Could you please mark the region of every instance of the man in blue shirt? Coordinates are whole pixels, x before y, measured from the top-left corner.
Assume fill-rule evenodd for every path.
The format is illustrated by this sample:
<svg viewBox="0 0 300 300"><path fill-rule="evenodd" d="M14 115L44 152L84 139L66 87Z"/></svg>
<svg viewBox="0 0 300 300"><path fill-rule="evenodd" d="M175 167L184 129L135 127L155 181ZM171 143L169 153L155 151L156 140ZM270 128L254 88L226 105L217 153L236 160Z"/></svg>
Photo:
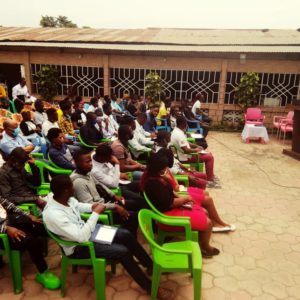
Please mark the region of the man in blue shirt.
<svg viewBox="0 0 300 300"><path fill-rule="evenodd" d="M143 126L144 130L150 133L155 133L156 131L157 124L156 122L156 118L159 112L159 107L158 105L154 105L147 114L147 120L144 124Z"/></svg>
<svg viewBox="0 0 300 300"><path fill-rule="evenodd" d="M22 136L20 134L20 129L17 122L10 119L9 119L4 122L3 126L4 130L3 137L0 144L0 148L5 156L7 156L11 153L14 148L20 147L24 149L27 153L31 153L34 149L34 145Z"/></svg>

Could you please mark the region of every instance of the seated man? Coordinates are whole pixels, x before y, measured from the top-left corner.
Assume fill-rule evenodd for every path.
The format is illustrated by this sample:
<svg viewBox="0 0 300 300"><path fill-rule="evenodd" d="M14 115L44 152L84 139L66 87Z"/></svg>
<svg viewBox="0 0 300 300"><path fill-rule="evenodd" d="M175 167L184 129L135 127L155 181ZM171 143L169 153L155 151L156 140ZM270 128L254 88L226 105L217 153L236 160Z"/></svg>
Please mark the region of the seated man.
<svg viewBox="0 0 300 300"><path fill-rule="evenodd" d="M139 181L128 182L129 178L127 174L120 172L120 163L116 157L113 154L111 147L108 144L104 143L97 147L95 155L93 155L92 160L93 166L91 174L96 184L100 183L110 188L116 188L120 187L122 194L126 199L126 207L131 210L138 210L146 206L145 205L144 198L139 195L140 190L139 187ZM121 182L120 179L126 180L126 184Z"/></svg>
<svg viewBox="0 0 300 300"><path fill-rule="evenodd" d="M146 131L150 133L155 133L157 125L156 118L159 112L159 106L157 105L153 105L150 110L147 114L147 120L144 124L143 127L145 130Z"/></svg>
<svg viewBox="0 0 300 300"><path fill-rule="evenodd" d="M77 130L86 123L86 113L84 110L84 101L81 96L77 96L73 101L73 105L74 111L71 116L71 118L73 125L74 129Z"/></svg>
<svg viewBox="0 0 300 300"><path fill-rule="evenodd" d="M124 119L124 124L128 125L132 128L133 132L133 137L132 139L128 141L128 143L131 148L130 150L134 157L134 158L142 160L147 160L147 159L149 155L147 155L151 152L151 148L154 144L154 142L144 136L140 136L139 132L136 132L136 124L135 120L130 117L128 117L125 121Z"/></svg>
<svg viewBox="0 0 300 300"><path fill-rule="evenodd" d="M34 118L34 123L40 127L40 129L45 120L47 120L47 115L44 111L44 103L43 101L38 99L38 100L35 101L34 105L35 109Z"/></svg>
<svg viewBox="0 0 300 300"><path fill-rule="evenodd" d="M64 169L68 169L73 170L75 169L75 166L72 154L69 148L65 143L65 139L61 129L57 128L51 128L48 132L47 139L48 139L50 143L49 152L49 156L52 162L58 166Z"/></svg>
<svg viewBox="0 0 300 300"><path fill-rule="evenodd" d="M80 203L74 197L74 188L72 182L68 176L64 175L60 175L53 178L51 182L51 189L53 192L53 197L49 201L43 213L43 218L46 225L49 230L63 239L80 243L89 241L98 221L98 215L104 211L105 206L99 202L95 203ZM141 287L149 293L151 293L151 281L144 273L133 256L151 273L152 267L152 261L148 255L132 234L127 230L119 227L111 245L109 244L94 243L95 254L97 258L103 258L121 263L125 269ZM89 258L89 251L87 247L81 246L69 246L61 245L65 254L71 258ZM79 214L83 212L91 212L92 214L86 222L82 221ZM157 295L161 299L166 299L171 295L166 295L165 290L160 288Z"/></svg>
<svg viewBox="0 0 300 300"><path fill-rule="evenodd" d="M112 108L110 103L105 103L103 106L103 111L104 113L102 119L102 130L104 138L109 138L116 137L118 131L119 125L114 118L112 114Z"/></svg>
<svg viewBox="0 0 300 300"><path fill-rule="evenodd" d="M178 158L180 162L187 163L194 163L198 161L205 163L205 168L208 181L215 183L215 185L218 185L218 178L214 174L214 158L212 154L208 152L200 153L204 150L202 147L195 144L189 143L185 134L187 127L187 120L182 116L178 117L176 121L177 125L174 129L171 135L171 142L177 150ZM197 153L198 158L194 156L190 155L190 153Z"/></svg>
<svg viewBox="0 0 300 300"><path fill-rule="evenodd" d="M90 173L92 169L92 164L91 153L84 150L80 150L75 153L74 157L76 168L71 175L71 179L74 185L74 194L79 202L90 203L98 202L102 203L105 207L107 209L113 210L114 220L119 223L122 223L123 226L129 230L135 235L138 227L137 220L137 215L133 212L128 212L123 206L123 202L126 208L127 204L123 197L117 196L104 185L98 182L97 186Z"/></svg>
<svg viewBox="0 0 300 300"><path fill-rule="evenodd" d="M11 153L7 161L0 169L0 194L9 201L15 204L20 204L26 202L32 202L37 203L38 206L43 207L45 203L45 201L35 194L32 189L29 188L28 184L35 186L39 186L41 182L39 169L34 165L34 159L29 157L27 153L21 148L17 146ZM26 161L31 166L32 174L27 173L24 168Z"/></svg>
<svg viewBox="0 0 300 300"><path fill-rule="evenodd" d="M95 97L94 97L90 99L90 105L87 111L87 113L90 112L95 112L96 110L97 108L98 110L98 99Z"/></svg>
<svg viewBox="0 0 300 300"><path fill-rule="evenodd" d="M28 251L32 261L36 267L38 271L34 279L48 289L56 289L60 287L60 280L52 273L48 269L47 263L43 256L43 250L41 242L38 238L40 236L47 236L42 223L35 217L26 213L4 198L0 196L0 233L6 233L8 237L11 249L15 250ZM0 248L1 246L1 239L0 241Z"/></svg>
<svg viewBox="0 0 300 300"><path fill-rule="evenodd" d="M47 137L48 131L52 128L59 128L58 123L58 117L57 110L54 108L50 108L46 111L47 117L48 119L43 122L42 127L42 133L44 137Z"/></svg>
<svg viewBox="0 0 300 300"><path fill-rule="evenodd" d="M130 126L128 125L121 125L118 130L118 139L113 142L111 146L113 151L114 156L119 160L120 164L120 168L121 172L133 172L133 178L138 180L142 176L142 172L145 168L145 166L135 161L131 158L131 155L128 149L128 141L132 139L133 137L133 132Z"/></svg>
<svg viewBox="0 0 300 300"><path fill-rule="evenodd" d="M0 148L5 155L8 156L15 148L20 147L24 149L26 153L31 153L35 148L33 144L26 139L21 135L18 133L20 133L20 129L17 122L10 119L7 119L3 124L4 131L3 133L3 137L0 144Z"/></svg>
<svg viewBox="0 0 300 300"><path fill-rule="evenodd" d="M21 123L20 124L20 128L22 132L24 137L35 145L41 145L41 127L36 125L31 118L31 111L29 110L23 109L21 112L22 117L23 119Z"/></svg>
<svg viewBox="0 0 300 300"><path fill-rule="evenodd" d="M103 137L103 135L101 129L97 123L96 118L97 120L97 116L94 112L90 112L88 113L87 114L87 119L86 124L81 127L80 130L80 135L82 139L86 144L96 146L100 144Z"/></svg>
<svg viewBox="0 0 300 300"><path fill-rule="evenodd" d="M156 137L156 133L154 132L152 133L145 131L143 127L147 120L147 114L143 112L141 112L137 114L137 118L135 121L136 125L135 134L137 134L139 139L141 140L141 139L143 140L142 144L145 144L149 142Z"/></svg>
<svg viewBox="0 0 300 300"><path fill-rule="evenodd" d="M65 136L68 137L76 137L76 134L74 130L73 124L71 118L71 114L72 104L70 100L69 99L65 99L60 102L59 103L60 109L61 109L63 114L61 119L58 122L59 127L62 131Z"/></svg>

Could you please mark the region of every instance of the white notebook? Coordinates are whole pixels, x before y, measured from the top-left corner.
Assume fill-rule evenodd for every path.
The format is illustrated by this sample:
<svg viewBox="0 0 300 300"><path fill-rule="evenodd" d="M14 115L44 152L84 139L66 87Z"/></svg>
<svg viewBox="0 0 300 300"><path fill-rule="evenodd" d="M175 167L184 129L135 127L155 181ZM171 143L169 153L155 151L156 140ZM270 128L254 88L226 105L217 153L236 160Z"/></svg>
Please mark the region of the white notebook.
<svg viewBox="0 0 300 300"><path fill-rule="evenodd" d="M92 233L90 240L97 243L107 244L111 244L112 243L115 236L118 228L110 226L97 224L95 229Z"/></svg>

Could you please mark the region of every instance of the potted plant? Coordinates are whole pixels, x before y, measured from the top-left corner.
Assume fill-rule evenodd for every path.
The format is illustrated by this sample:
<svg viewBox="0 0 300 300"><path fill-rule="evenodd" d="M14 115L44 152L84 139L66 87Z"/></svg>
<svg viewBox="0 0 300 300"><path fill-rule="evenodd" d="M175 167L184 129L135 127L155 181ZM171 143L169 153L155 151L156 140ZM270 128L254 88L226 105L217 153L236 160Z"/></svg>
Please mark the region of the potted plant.
<svg viewBox="0 0 300 300"><path fill-rule="evenodd" d="M50 102L54 99L52 98L57 95L57 91L58 85L59 75L57 70L56 69L49 66L43 66L37 73L35 76L35 80L37 84L38 89L38 93L47 101Z"/></svg>
<svg viewBox="0 0 300 300"><path fill-rule="evenodd" d="M154 104L159 104L160 102L160 97L162 90L162 81L159 75L155 72L151 72L147 74L145 78L146 83L145 88L145 96L148 97L150 96L151 98L151 103Z"/></svg>
<svg viewBox="0 0 300 300"><path fill-rule="evenodd" d="M234 97L244 112L246 111L248 107L252 107L257 105L257 99L259 95L259 77L257 73L253 72L250 72L245 74L241 77L240 82L234 89L235 93Z"/></svg>

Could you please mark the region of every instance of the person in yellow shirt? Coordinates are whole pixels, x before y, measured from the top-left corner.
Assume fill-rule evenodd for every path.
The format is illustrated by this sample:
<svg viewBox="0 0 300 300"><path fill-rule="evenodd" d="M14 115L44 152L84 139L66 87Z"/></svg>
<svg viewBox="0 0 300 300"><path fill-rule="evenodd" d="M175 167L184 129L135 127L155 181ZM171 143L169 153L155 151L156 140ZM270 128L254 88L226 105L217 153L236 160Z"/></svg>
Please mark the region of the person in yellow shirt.
<svg viewBox="0 0 300 300"><path fill-rule="evenodd" d="M9 100L7 94L7 87L3 80L0 77L0 107L3 108L8 109L9 105Z"/></svg>

